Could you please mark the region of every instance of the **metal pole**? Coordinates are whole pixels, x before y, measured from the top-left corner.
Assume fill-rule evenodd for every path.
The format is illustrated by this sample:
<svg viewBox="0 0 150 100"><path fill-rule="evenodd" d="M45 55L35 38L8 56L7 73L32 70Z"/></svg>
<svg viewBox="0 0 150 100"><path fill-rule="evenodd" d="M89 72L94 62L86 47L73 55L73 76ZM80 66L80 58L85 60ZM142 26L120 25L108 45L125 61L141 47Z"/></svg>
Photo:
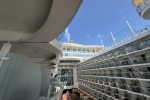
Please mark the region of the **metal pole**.
<svg viewBox="0 0 150 100"><path fill-rule="evenodd" d="M101 45L104 46L102 40L101 38Z"/></svg>
<svg viewBox="0 0 150 100"><path fill-rule="evenodd" d="M134 33L134 32L128 21L126 19L126 22L128 26L132 33Z"/></svg>
<svg viewBox="0 0 150 100"><path fill-rule="evenodd" d="M136 34L133 30L131 26L127 20L126 21L126 22L130 30L135 37L136 37Z"/></svg>
<svg viewBox="0 0 150 100"><path fill-rule="evenodd" d="M116 40L113 35L111 31L111 35L114 43L116 46L116 41L114 40Z"/></svg>

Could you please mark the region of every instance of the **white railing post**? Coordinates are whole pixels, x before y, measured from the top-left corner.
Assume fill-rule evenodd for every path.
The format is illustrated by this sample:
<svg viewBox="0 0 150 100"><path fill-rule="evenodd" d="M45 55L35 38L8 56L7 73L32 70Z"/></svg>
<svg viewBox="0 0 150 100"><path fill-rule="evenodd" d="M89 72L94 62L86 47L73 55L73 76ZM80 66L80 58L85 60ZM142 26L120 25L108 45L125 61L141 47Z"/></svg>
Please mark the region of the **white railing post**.
<svg viewBox="0 0 150 100"><path fill-rule="evenodd" d="M6 57L6 55L9 51L11 47L12 43L11 45L8 41L6 44L5 42L0 52L0 69L1 67L1 66L4 60L8 60L10 58Z"/></svg>

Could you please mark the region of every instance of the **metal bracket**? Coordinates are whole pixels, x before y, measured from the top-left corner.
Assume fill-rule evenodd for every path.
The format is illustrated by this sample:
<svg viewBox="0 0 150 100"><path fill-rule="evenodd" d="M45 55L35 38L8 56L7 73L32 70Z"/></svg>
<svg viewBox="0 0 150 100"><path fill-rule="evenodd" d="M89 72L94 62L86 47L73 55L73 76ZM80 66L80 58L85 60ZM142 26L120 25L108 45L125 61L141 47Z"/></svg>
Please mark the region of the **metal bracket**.
<svg viewBox="0 0 150 100"><path fill-rule="evenodd" d="M12 43L11 45L8 41L6 44L5 42L0 52L0 69L1 67L1 66L4 60L8 60L9 58L10 57L6 57L6 55L9 51L12 45Z"/></svg>

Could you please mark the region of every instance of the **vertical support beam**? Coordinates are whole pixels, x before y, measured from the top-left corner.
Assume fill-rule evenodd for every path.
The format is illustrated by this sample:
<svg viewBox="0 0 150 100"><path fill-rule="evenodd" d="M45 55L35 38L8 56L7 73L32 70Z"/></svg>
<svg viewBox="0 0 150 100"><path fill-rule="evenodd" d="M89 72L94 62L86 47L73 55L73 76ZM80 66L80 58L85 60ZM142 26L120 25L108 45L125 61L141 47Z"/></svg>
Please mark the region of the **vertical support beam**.
<svg viewBox="0 0 150 100"><path fill-rule="evenodd" d="M77 88L77 83L78 85L77 81L77 77L76 79L77 75L76 72L77 74L76 69L76 67L74 67L73 70L73 88Z"/></svg>
<svg viewBox="0 0 150 100"><path fill-rule="evenodd" d="M111 31L111 35L114 43L116 46L116 41L114 40L116 40L113 35Z"/></svg>
<svg viewBox="0 0 150 100"><path fill-rule="evenodd" d="M102 38L101 40L101 45L104 46L103 41L102 43Z"/></svg>
<svg viewBox="0 0 150 100"><path fill-rule="evenodd" d="M8 41L6 44L5 42L0 52L0 69L1 67L1 66L4 60L8 60L10 58L6 57L6 55L9 51L11 47L11 45Z"/></svg>
<svg viewBox="0 0 150 100"><path fill-rule="evenodd" d="M129 28L133 35L134 36L136 37L137 35L133 30L131 26L127 20L126 21L126 22Z"/></svg>

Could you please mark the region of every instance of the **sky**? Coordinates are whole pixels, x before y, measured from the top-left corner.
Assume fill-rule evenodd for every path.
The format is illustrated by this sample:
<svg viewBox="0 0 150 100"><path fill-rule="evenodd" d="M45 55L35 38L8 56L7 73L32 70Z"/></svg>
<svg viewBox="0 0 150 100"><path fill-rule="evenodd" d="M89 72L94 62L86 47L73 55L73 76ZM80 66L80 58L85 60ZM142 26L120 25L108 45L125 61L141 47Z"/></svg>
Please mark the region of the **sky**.
<svg viewBox="0 0 150 100"><path fill-rule="evenodd" d="M75 43L83 44L88 45L101 45L101 38L102 40L104 45L108 45L108 41L110 45L111 41L112 43L112 39L110 33L111 31L116 39L117 40L123 38L128 35L132 33L131 32L127 26L126 21L127 19L134 31L135 30L140 30L144 28L145 26L150 25L150 20L145 20L141 17L139 15L136 11L136 7L132 5L132 0L83 0L83 2L75 17L74 18L67 28L66 32L70 35L70 39ZM68 39L63 39L64 42L68 41L66 40ZM68 38L68 35L65 37Z"/></svg>

